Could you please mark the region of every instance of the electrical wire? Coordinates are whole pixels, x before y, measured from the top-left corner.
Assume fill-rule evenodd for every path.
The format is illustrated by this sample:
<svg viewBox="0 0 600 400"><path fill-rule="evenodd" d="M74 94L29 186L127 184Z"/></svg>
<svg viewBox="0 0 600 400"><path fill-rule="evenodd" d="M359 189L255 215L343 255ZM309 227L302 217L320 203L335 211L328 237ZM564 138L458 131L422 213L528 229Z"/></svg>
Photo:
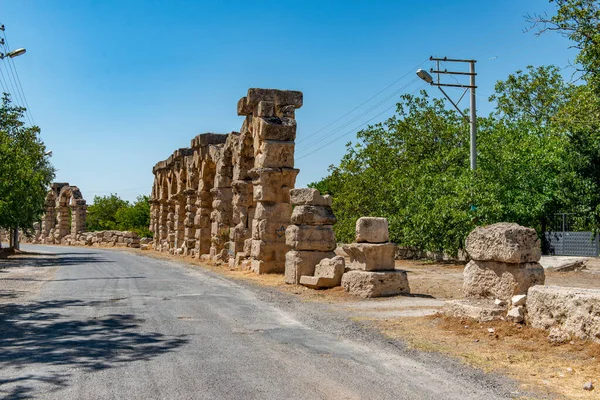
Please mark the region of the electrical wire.
<svg viewBox="0 0 600 400"><path fill-rule="evenodd" d="M382 93L403 79L429 60L425 59L399 78L394 81L352 109L327 125L307 136L296 142L299 144L303 142L331 126L342 119L358 109Z"/></svg>
<svg viewBox="0 0 600 400"><path fill-rule="evenodd" d="M326 147L344 137L352 133L354 133L360 128L372 121L378 117L396 107L396 103L371 118L350 130L328 142L319 148L312 151L300 157L295 159L298 160L305 158L312 154L324 149ZM425 83L419 87L410 94L413 94L427 86L429 84Z"/></svg>
<svg viewBox="0 0 600 400"><path fill-rule="evenodd" d="M15 83L16 91L16 97L18 97L21 104L20 105L26 109L25 114L31 125L35 125L34 120L21 83L17 70L16 66L13 61L11 57L7 57L7 62L9 67L6 69L11 71L12 78ZM10 48L6 34L6 30L2 30L2 35L4 39L4 52L8 53Z"/></svg>
<svg viewBox="0 0 600 400"><path fill-rule="evenodd" d="M332 135L340 131L369 113L400 93L406 90L410 86L419 80L419 78L413 78L411 81L398 89L389 95L385 98L345 123L337 128L331 131L326 135L322 137L299 149L297 153L302 153L324 141Z"/></svg>

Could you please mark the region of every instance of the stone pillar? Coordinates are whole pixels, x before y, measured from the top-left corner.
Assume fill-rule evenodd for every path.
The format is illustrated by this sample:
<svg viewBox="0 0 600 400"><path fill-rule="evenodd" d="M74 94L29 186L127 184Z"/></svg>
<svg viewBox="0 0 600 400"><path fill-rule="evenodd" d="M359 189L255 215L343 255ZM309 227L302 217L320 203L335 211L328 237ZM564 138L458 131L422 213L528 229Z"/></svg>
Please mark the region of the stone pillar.
<svg viewBox="0 0 600 400"><path fill-rule="evenodd" d="M219 154L216 165L216 172L214 186L211 190L213 197L211 217L211 242L210 255L213 260L228 261L229 255L229 246L230 230L232 226L232 216L233 210L232 206L233 196L232 181L233 183L233 162L232 158L233 148L237 145L239 138L239 133L230 133Z"/></svg>
<svg viewBox="0 0 600 400"><path fill-rule="evenodd" d="M52 229L54 228L56 215L55 210L55 197L52 191L46 196L45 205L45 213L42 220L42 225L40 239L43 242L50 237Z"/></svg>
<svg viewBox="0 0 600 400"><path fill-rule="evenodd" d="M254 168L249 172L253 180L253 199L257 202L252 225L252 240L250 248L251 268L255 273L282 273L285 269L285 255L288 249L285 243L285 230L290 223L291 209L289 190L293 188L299 170L294 169L294 142L296 134L296 122L294 118L295 109L302 106L302 92L261 89L249 89L247 96L238 101L238 114L247 116L245 123L252 126L254 158Z"/></svg>
<svg viewBox="0 0 600 400"><path fill-rule="evenodd" d="M395 245L389 241L388 222L386 218L362 217L356 221L356 243L343 246L343 250L350 256L350 263L345 265L348 271L342 277L342 287L351 294L363 297L379 297L410 293L406 271L395 270Z"/></svg>
<svg viewBox="0 0 600 400"><path fill-rule="evenodd" d="M247 118L242 126L239 141L233 153L233 209L232 224L234 225L230 233L230 254L235 254L235 259L232 266L238 267L241 266L241 261L249 258L250 252L245 250L247 240L251 239L251 225L254 217L255 203L253 199L253 187L250 172L254 165L254 155L253 140L251 128ZM251 246L251 242L247 246L250 251Z"/></svg>
<svg viewBox="0 0 600 400"><path fill-rule="evenodd" d="M72 239L76 239L77 235L85 231L86 227L86 212L87 208L86 204L86 200L82 199L73 199L71 207L71 235Z"/></svg>
<svg viewBox="0 0 600 400"><path fill-rule="evenodd" d="M196 248L198 256L210 253L211 241L211 222L210 217L212 209L213 194L211 193L212 185L214 181L215 167L211 161L207 160L202 162L202 167L197 200L196 199L197 211L194 223L196 227Z"/></svg>
<svg viewBox="0 0 600 400"><path fill-rule="evenodd" d="M323 259L336 257L333 251L336 247L335 235L333 229L336 219L331 208L331 196L321 196L318 190L306 188L290 190L291 202L294 207L291 219L292 224L288 226L285 233L286 243L291 249L286 255L285 270L285 282L289 284L299 284L301 276L313 276L316 266Z"/></svg>

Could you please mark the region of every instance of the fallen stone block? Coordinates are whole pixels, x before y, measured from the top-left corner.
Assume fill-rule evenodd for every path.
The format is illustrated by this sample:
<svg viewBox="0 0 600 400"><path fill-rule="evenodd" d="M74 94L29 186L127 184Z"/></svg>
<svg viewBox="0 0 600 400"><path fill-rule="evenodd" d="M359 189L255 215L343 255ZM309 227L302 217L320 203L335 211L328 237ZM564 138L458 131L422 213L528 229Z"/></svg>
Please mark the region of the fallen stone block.
<svg viewBox="0 0 600 400"><path fill-rule="evenodd" d="M506 318L509 321L519 323L523 322L524 318L524 307L522 306L513 306L508 312Z"/></svg>
<svg viewBox="0 0 600 400"><path fill-rule="evenodd" d="M289 225L285 232L286 244L295 250L318 251L333 251L336 247L335 234L331 225L318 226L302 225Z"/></svg>
<svg viewBox="0 0 600 400"><path fill-rule="evenodd" d="M315 268L314 276L301 276L300 280L300 284L314 289L330 288L340 285L342 276L345 270L345 261L344 257L337 256L332 258L326 258L320 261Z"/></svg>
<svg viewBox="0 0 600 400"><path fill-rule="evenodd" d="M286 253L285 260L285 274L284 279L286 284L298 284L302 275L307 275L311 276L314 275L316 265L322 260L326 258L331 258L335 257L335 253L331 252L303 251L290 251Z"/></svg>
<svg viewBox="0 0 600 400"><path fill-rule="evenodd" d="M527 295L516 295L511 298L511 304L514 306L524 306L526 303Z"/></svg>
<svg viewBox="0 0 600 400"><path fill-rule="evenodd" d="M527 314L527 320L534 328L549 329L556 328L582 339L588 339L600 343L600 289L589 289L569 287L547 286L535 286L529 289L526 302Z"/></svg>
<svg viewBox="0 0 600 400"><path fill-rule="evenodd" d="M544 268L537 263L512 264L500 262L471 260L466 266L463 273L463 291L466 297L481 298L493 298L509 301L514 295L525 294L530 287L535 285L544 284L545 280Z"/></svg>
<svg viewBox="0 0 600 400"><path fill-rule="evenodd" d="M458 300L449 300L444 304L443 313L449 316L459 318L467 318L476 320L480 322L485 322L503 318L507 311L506 306L496 305L492 299L460 299Z"/></svg>
<svg viewBox="0 0 600 400"><path fill-rule="evenodd" d="M394 270L396 271L352 271L344 273L342 277L341 284L348 293L365 298L391 296L410 293L410 290L406 273L405 271Z"/></svg>
<svg viewBox="0 0 600 400"><path fill-rule="evenodd" d="M370 217L360 217L356 223L356 242L361 243L363 242L368 243L385 243L389 241L389 232L388 221L386 218Z"/></svg>
<svg viewBox="0 0 600 400"><path fill-rule="evenodd" d="M472 260L493 261L508 263L527 263L538 262L541 257L541 251L540 242L534 229L525 227L512 223L499 223L483 227L478 227L470 233L466 240L466 249Z"/></svg>
<svg viewBox="0 0 600 400"><path fill-rule="evenodd" d="M395 245L391 243L374 244L368 243L351 243L353 244L343 245L342 247L345 253L349 255L350 259L350 263L346 265L346 269L353 270L375 271L386 270L393 270L395 266Z"/></svg>
<svg viewBox="0 0 600 400"><path fill-rule="evenodd" d="M585 260L574 260L576 261L571 261L552 267L547 268L548 271L560 272L564 272L581 271L587 269L586 265Z"/></svg>

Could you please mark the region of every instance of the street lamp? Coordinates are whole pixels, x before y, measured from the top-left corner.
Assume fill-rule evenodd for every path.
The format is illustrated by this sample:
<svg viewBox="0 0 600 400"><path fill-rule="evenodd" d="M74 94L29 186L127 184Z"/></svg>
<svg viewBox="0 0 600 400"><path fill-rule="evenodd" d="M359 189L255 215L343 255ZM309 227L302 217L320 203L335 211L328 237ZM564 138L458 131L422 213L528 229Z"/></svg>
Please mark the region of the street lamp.
<svg viewBox="0 0 600 400"><path fill-rule="evenodd" d="M7 57L11 58L17 57L26 53L26 48L19 48L8 52L5 54L0 52L0 60L4 60ZM20 247L19 244L19 234L18 227L16 227L13 232L12 239L13 248L18 251ZM3 24L0 29L0 30L4 30ZM4 40L2 40L2 44L4 44Z"/></svg>
<svg viewBox="0 0 600 400"><path fill-rule="evenodd" d="M475 67L476 60L450 59L446 57L442 58L438 58L430 57L430 60L438 62L436 71L432 68L430 72L437 74L437 82L434 82L432 76L426 71L419 69L415 73L426 82L434 86L437 86L445 96L457 110L470 124L470 166L471 170L476 170L476 142L477 130L476 107L476 100ZM470 77L470 85L458 84L446 84L440 83L440 74L459 75L466 75ZM440 70L440 62L449 62L470 63L470 68L469 72L451 72L447 70ZM465 90L459 100L455 103L441 87L453 87L464 88ZM466 93L470 88L470 118L465 115L458 105Z"/></svg>
<svg viewBox="0 0 600 400"><path fill-rule="evenodd" d="M5 59L3 58L8 57L12 58L17 57L26 53L26 49L24 48L20 48L7 52L6 54L0 53L0 59Z"/></svg>

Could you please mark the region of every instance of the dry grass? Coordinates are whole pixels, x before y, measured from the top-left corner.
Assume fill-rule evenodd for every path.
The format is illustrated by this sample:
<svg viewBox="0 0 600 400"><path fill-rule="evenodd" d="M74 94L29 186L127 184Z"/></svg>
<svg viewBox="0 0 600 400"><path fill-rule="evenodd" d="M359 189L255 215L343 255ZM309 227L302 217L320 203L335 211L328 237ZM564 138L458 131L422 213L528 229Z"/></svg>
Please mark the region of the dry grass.
<svg viewBox="0 0 600 400"><path fill-rule="evenodd" d="M501 321L481 323L438 315L426 317L396 318L377 322L384 334L394 338L404 339L412 347L419 350L440 352L457 357L470 365L488 372L502 373L522 383L523 389L544 392L550 396L559 395L551 398L585 399L599 399L598 388L591 392L583 390L583 385L591 379L596 387L600 385L600 344L577 340L564 344L552 344L547 339L547 332L517 324ZM487 328L493 328L495 333L489 333Z"/></svg>

